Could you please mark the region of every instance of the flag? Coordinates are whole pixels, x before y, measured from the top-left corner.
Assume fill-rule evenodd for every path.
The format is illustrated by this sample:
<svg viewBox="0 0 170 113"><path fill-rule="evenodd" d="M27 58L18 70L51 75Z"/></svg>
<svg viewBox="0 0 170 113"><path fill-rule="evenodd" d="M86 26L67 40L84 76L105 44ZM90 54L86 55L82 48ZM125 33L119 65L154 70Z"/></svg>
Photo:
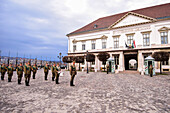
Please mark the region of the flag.
<svg viewBox="0 0 170 113"><path fill-rule="evenodd" d="M136 48L135 41L134 39L132 43L132 48Z"/></svg>
<svg viewBox="0 0 170 113"><path fill-rule="evenodd" d="M133 40L134 46L136 48L135 40Z"/></svg>
<svg viewBox="0 0 170 113"><path fill-rule="evenodd" d="M129 46L128 47L125 41L125 47L128 48Z"/></svg>

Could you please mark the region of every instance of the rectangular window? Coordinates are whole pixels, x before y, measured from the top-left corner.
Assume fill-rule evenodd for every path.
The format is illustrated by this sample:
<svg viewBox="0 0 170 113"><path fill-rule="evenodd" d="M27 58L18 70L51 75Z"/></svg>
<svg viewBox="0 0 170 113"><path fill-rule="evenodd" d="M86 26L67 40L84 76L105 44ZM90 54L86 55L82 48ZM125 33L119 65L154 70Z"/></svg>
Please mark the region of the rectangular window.
<svg viewBox="0 0 170 113"><path fill-rule="evenodd" d="M92 65L95 65L95 61L94 62L93 60Z"/></svg>
<svg viewBox="0 0 170 113"><path fill-rule="evenodd" d="M92 49L95 49L96 41L94 40L91 41L92 45Z"/></svg>
<svg viewBox="0 0 170 113"><path fill-rule="evenodd" d="M127 35L127 43L128 45L132 44L133 40L133 35Z"/></svg>
<svg viewBox="0 0 170 113"><path fill-rule="evenodd" d="M150 33L144 33L143 36L143 46L149 46L150 44L150 38L148 37L150 37L149 34Z"/></svg>
<svg viewBox="0 0 170 113"><path fill-rule="evenodd" d="M102 49L106 49L106 42L107 40L106 39L102 39Z"/></svg>
<svg viewBox="0 0 170 113"><path fill-rule="evenodd" d="M161 44L168 44L168 33L165 31L164 31L160 33L161 35Z"/></svg>
<svg viewBox="0 0 170 113"><path fill-rule="evenodd" d="M162 65L169 65L169 61L168 60L166 61L162 61Z"/></svg>
<svg viewBox="0 0 170 113"><path fill-rule="evenodd" d="M82 50L85 50L85 44L82 44Z"/></svg>
<svg viewBox="0 0 170 113"><path fill-rule="evenodd" d="M74 43L73 46L73 52L77 51L76 50L76 43Z"/></svg>
<svg viewBox="0 0 170 113"><path fill-rule="evenodd" d="M85 50L85 42L82 42L82 50Z"/></svg>
<svg viewBox="0 0 170 113"><path fill-rule="evenodd" d="M113 38L114 42L114 48L119 48L119 37L115 37Z"/></svg>

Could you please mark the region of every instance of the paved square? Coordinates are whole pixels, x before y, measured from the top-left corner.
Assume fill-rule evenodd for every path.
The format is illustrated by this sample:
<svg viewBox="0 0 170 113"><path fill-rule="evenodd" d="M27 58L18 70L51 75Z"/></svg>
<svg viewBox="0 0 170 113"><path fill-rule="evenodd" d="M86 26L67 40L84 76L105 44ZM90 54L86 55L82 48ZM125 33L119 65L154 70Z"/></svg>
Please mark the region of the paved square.
<svg viewBox="0 0 170 113"><path fill-rule="evenodd" d="M43 113L41 112L48 113L52 112L59 113L166 113L170 112L170 75L162 75L153 77L138 75L140 74L129 74L125 73L113 74L108 74L101 72L91 72L87 75L86 72L78 72L74 82L76 86L74 87L69 87L70 76L68 71L64 71L64 76L60 76L59 80L60 84L55 84L51 79L51 70L48 76L48 81L45 81L44 78L43 70L38 70L35 80L31 78L29 87L26 87L24 83L25 81L23 77L21 86L17 84L17 76L15 72L11 83L7 83L7 74L5 77L5 81L0 81L0 111L9 113L10 112L14 112L23 113L28 112Z"/></svg>

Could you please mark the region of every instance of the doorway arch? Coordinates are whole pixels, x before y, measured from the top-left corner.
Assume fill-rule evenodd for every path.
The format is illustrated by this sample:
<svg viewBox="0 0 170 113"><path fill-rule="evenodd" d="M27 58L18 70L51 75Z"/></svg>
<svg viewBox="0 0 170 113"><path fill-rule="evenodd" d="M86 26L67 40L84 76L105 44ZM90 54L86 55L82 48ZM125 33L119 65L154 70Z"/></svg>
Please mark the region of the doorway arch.
<svg viewBox="0 0 170 113"><path fill-rule="evenodd" d="M127 54L129 55L124 55L125 66L125 70L137 70L138 66L138 63L137 60L138 62L137 58L137 54Z"/></svg>

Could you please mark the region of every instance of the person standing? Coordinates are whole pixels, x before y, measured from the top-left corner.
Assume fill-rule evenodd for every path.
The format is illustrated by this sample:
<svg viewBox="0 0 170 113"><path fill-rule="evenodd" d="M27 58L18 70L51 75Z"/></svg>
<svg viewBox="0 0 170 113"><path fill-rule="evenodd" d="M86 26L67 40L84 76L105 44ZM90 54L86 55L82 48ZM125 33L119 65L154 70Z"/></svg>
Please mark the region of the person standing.
<svg viewBox="0 0 170 113"><path fill-rule="evenodd" d="M11 63L10 63L7 69L8 78L8 82L12 82L11 81L13 74L14 68L13 68Z"/></svg>
<svg viewBox="0 0 170 113"><path fill-rule="evenodd" d="M47 78L49 70L49 67L47 62L46 65L44 67L45 79L45 80L49 80Z"/></svg>
<svg viewBox="0 0 170 113"><path fill-rule="evenodd" d="M150 77L153 77L153 68L152 63L149 67L149 71Z"/></svg>
<svg viewBox="0 0 170 113"><path fill-rule="evenodd" d="M56 65L55 62L51 68L52 74L52 81L54 81L55 77L55 73Z"/></svg>
<svg viewBox="0 0 170 113"><path fill-rule="evenodd" d="M77 73L75 63L75 61L73 61L73 65L70 66L70 76L71 74L70 86L76 86L72 83L74 82L74 78Z"/></svg>
<svg viewBox="0 0 170 113"><path fill-rule="evenodd" d="M33 67L32 65L33 73L33 79L35 79L35 76L38 69L36 65L36 62Z"/></svg>
<svg viewBox="0 0 170 113"><path fill-rule="evenodd" d="M56 71L55 69L56 80L56 84L59 84L58 80L59 82L59 77L60 73L59 72L61 69L58 63L57 62Z"/></svg>
<svg viewBox="0 0 170 113"><path fill-rule="evenodd" d="M29 62L25 65L24 69L25 77L25 85L28 86L29 86L29 83L31 75L32 68L30 64L30 62Z"/></svg>
<svg viewBox="0 0 170 113"><path fill-rule="evenodd" d="M18 84L21 84L21 82L23 74L24 69L22 65L22 63L20 63L20 64L17 68L18 81Z"/></svg>
<svg viewBox="0 0 170 113"><path fill-rule="evenodd" d="M0 69L1 71L1 80L4 80L5 72L6 74L7 69L5 65L5 63L3 63Z"/></svg>

